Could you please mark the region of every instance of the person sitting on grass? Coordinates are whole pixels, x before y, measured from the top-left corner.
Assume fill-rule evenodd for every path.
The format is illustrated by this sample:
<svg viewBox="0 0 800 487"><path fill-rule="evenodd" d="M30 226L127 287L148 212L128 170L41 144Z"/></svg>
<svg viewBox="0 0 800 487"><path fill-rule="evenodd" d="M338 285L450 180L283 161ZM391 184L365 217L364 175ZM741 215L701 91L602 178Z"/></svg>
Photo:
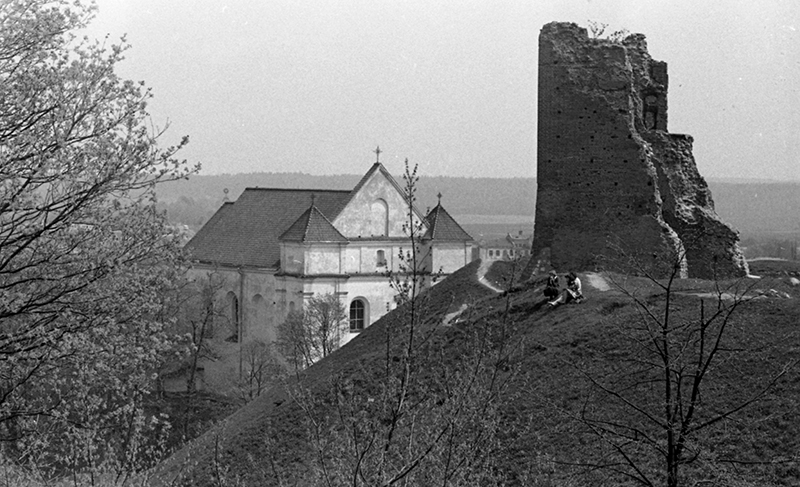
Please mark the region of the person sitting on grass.
<svg viewBox="0 0 800 487"><path fill-rule="evenodd" d="M573 272L566 275L567 281L567 287L557 299L548 303L552 307L556 306L563 303L565 304L574 301L575 303L579 303L583 301L582 288L581 282L577 275Z"/></svg>
<svg viewBox="0 0 800 487"><path fill-rule="evenodd" d="M558 276L555 270L551 270L549 274L546 286L543 293L547 300L551 300L556 298L560 294L559 281Z"/></svg>

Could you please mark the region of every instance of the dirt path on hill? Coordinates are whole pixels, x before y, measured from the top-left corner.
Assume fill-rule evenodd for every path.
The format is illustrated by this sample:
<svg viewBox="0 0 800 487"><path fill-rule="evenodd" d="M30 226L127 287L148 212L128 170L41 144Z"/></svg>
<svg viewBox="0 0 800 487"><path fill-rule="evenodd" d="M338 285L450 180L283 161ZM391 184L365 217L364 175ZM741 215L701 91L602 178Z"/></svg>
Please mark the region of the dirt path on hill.
<svg viewBox="0 0 800 487"><path fill-rule="evenodd" d="M478 281L486 287L497 293L503 292L503 290L493 284L486 279L486 274L494 262L489 260L490 261L483 261L478 269Z"/></svg>
<svg viewBox="0 0 800 487"><path fill-rule="evenodd" d="M468 308L468 305L465 303L460 306L459 309L446 315L441 324L443 326L448 326L461 314Z"/></svg>
<svg viewBox="0 0 800 487"><path fill-rule="evenodd" d="M491 266L493 262L491 261L483 261L480 265L477 272L477 276L480 283L489 289L497 293L503 292L503 290L495 286L486 279L485 276Z"/></svg>
<svg viewBox="0 0 800 487"><path fill-rule="evenodd" d="M485 276L492 264L491 260L490 262L482 262L477 271L477 276L480 284L481 284L495 293L500 293L504 291L495 286L485 278ZM465 303L460 306L459 309L447 314L442 321L441 326L448 326L458 318L469 306Z"/></svg>
<svg viewBox="0 0 800 487"><path fill-rule="evenodd" d="M586 273L587 280L589 285L596 289L600 291L609 291L611 288L606 279L597 273Z"/></svg>

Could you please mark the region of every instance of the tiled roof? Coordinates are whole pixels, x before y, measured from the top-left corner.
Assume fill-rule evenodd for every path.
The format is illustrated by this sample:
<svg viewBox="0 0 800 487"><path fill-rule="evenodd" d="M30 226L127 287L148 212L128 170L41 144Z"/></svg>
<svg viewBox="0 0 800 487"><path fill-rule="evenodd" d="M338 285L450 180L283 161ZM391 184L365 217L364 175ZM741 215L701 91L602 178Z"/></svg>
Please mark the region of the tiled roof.
<svg viewBox="0 0 800 487"><path fill-rule="evenodd" d="M497 239L484 240L480 242L480 247L485 248L503 248L510 249L515 247L507 238L495 238Z"/></svg>
<svg viewBox="0 0 800 487"><path fill-rule="evenodd" d="M522 245L529 246L532 241L532 235L527 235L521 234L513 235L509 233L505 238L511 243L518 246Z"/></svg>
<svg viewBox="0 0 800 487"><path fill-rule="evenodd" d="M309 209L313 194L315 207L329 220L336 217L349 199L351 191L281 189L267 188L247 188L236 202L225 203L217 212L186 245L194 259L205 262L239 266L278 267L280 258L280 250L278 238Z"/></svg>
<svg viewBox="0 0 800 487"><path fill-rule="evenodd" d="M279 238L280 241L310 242L348 242L348 239L342 235L320 211L313 203L301 216Z"/></svg>
<svg viewBox="0 0 800 487"><path fill-rule="evenodd" d="M443 241L473 241L472 237L456 222L442 206L441 202L424 218L429 228L422 238Z"/></svg>

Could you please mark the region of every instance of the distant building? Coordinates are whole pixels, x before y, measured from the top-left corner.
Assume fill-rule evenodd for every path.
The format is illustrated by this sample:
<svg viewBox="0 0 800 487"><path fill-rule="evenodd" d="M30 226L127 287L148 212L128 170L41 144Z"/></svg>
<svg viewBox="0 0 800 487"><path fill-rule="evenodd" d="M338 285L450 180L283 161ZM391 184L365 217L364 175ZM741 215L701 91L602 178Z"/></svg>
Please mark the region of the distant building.
<svg viewBox="0 0 800 487"><path fill-rule="evenodd" d="M517 258L524 258L530 254L533 235L526 235L520 230L517 235L507 234L506 237L500 239L480 240L476 249L476 253L475 257L485 261L510 260Z"/></svg>
<svg viewBox="0 0 800 487"><path fill-rule="evenodd" d="M199 275L215 272L225 278L225 288L219 292L218 298L228 311L227 330L217 332L216 340L227 339L227 344L221 343L222 354L235 357L242 352L242 344L255 340L271 343L276 339L277 327L291 311L301 309L312 296L330 293L338 296L349 315L349 333L345 342L395 307L395 294L385 273L400 269L399 252L410 248L411 242L404 228L408 220L408 207L403 189L380 162L376 162L352 190L247 188L235 202L226 202L186 245L194 261L193 273ZM472 261L474 241L442 206L440 197L439 204L426 215L422 215L414 208L414 219L422 225L420 244L423 268L448 275ZM239 360L229 359L204 365L206 380L221 383L235 371ZM211 372L213 367L229 369Z"/></svg>

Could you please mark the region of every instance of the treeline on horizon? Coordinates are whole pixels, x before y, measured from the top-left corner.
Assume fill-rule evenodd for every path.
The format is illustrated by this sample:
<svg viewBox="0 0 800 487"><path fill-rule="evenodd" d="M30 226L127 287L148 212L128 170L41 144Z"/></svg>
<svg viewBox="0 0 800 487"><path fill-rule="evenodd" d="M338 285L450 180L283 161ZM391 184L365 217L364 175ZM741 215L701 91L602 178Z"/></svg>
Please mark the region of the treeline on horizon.
<svg viewBox="0 0 800 487"><path fill-rule="evenodd" d="M246 187L324 189L351 190L358 182L362 175L333 175L325 176L300 173L246 173L248 174L197 175L185 180L164 183L157 188L160 207L167 211L171 223L184 224L195 230L204 224L223 203L226 188L228 201L235 201ZM800 234L800 182L735 182L709 179L709 183L717 212L722 219L738 229L744 238L771 236L793 238ZM422 212L437 205L437 195L441 193L443 207L454 216L464 215L533 216L535 211L536 191L536 178L478 178L434 176L421 178L418 184L417 205ZM395 174L398 183L402 185L402 179Z"/></svg>

